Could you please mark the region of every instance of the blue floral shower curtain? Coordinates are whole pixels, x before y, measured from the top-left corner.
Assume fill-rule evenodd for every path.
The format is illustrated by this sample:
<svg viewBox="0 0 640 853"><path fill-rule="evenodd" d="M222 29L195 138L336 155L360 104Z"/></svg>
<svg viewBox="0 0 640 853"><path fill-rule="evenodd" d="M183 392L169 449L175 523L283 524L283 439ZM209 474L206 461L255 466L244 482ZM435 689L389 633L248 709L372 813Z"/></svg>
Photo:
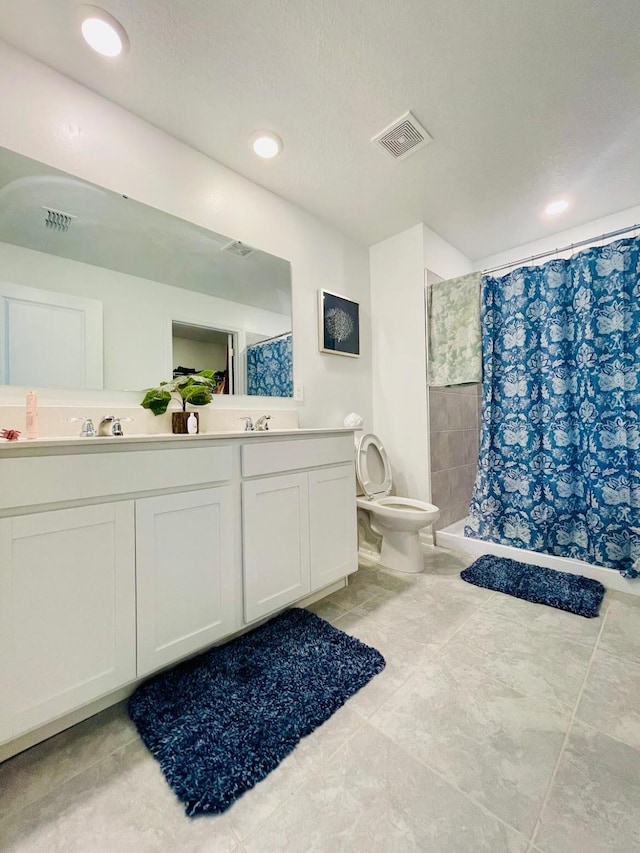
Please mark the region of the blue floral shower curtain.
<svg viewBox="0 0 640 853"><path fill-rule="evenodd" d="M247 394L272 396L289 397L293 396L292 347L292 334L288 333L279 337L248 346L246 350Z"/></svg>
<svg viewBox="0 0 640 853"><path fill-rule="evenodd" d="M503 277L486 277L483 284L483 412L479 467L465 535L523 548L570 557L613 568L630 577L638 576L632 565L640 556L640 239L628 239L584 251L568 260L553 260L539 267L522 267Z"/></svg>

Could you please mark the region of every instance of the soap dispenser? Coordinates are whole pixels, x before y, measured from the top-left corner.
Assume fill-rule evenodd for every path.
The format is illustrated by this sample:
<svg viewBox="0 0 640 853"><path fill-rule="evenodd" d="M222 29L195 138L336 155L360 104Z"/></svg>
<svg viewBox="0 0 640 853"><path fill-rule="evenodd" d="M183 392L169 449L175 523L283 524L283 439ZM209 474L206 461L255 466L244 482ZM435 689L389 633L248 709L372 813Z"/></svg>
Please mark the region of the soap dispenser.
<svg viewBox="0 0 640 853"><path fill-rule="evenodd" d="M187 419L187 433L193 435L198 434L199 430L199 422L197 414L192 411Z"/></svg>

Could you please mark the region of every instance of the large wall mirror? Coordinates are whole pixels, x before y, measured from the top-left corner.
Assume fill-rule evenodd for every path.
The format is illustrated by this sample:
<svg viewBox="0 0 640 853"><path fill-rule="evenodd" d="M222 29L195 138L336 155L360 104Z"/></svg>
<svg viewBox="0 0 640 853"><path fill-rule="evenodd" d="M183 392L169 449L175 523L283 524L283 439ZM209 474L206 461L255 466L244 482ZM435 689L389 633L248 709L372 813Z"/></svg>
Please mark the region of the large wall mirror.
<svg viewBox="0 0 640 853"><path fill-rule="evenodd" d="M291 291L291 271L289 262L167 214L7 150L0 148L0 384L44 388L101 388L111 390L141 390L178 375L205 369L215 371L217 393L280 396L293 395Z"/></svg>

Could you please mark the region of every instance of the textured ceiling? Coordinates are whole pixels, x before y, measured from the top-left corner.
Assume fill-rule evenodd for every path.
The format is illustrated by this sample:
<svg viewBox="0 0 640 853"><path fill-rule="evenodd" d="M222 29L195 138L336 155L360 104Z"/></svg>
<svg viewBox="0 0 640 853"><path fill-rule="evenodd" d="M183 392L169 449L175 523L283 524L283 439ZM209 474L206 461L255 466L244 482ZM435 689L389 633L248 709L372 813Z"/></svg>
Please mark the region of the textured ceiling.
<svg viewBox="0 0 640 853"><path fill-rule="evenodd" d="M638 0L400 0L244 0L104 0L103 5L123 23L131 40L131 53L115 62L94 55L78 37L71 0L1 0L0 37L249 178L327 220L365 243L373 243L422 220L474 260L640 203ZM410 108L435 141L403 162L394 162L369 144L369 138ZM270 128L284 137L285 152L273 162L260 161L248 150L247 137L257 128ZM557 195L571 199L571 211L547 221L540 210Z"/></svg>

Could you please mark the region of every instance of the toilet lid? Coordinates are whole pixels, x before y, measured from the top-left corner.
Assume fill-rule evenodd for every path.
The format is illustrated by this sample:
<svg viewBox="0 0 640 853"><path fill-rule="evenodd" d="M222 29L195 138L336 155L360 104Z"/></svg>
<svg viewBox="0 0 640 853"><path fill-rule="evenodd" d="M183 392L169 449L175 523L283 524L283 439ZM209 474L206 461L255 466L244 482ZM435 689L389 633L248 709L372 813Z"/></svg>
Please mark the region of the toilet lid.
<svg viewBox="0 0 640 853"><path fill-rule="evenodd" d="M373 434L366 434L359 440L356 456L356 473L361 486L366 496L370 498L389 494L392 487L392 479L390 463L383 445L379 438Z"/></svg>

